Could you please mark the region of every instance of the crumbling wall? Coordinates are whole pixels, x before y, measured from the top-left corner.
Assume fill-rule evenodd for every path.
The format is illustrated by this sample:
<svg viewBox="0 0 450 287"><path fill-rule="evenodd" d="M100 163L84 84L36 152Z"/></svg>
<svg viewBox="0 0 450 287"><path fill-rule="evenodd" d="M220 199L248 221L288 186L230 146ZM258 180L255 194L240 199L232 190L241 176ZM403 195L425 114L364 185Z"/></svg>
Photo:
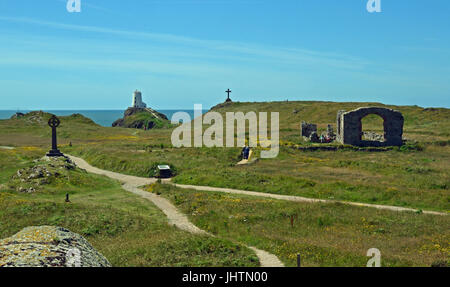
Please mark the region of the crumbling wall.
<svg viewBox="0 0 450 287"><path fill-rule="evenodd" d="M317 125L315 124L307 123L303 121L301 124L301 136L308 138L310 137L313 132L315 132L317 135Z"/></svg>
<svg viewBox="0 0 450 287"><path fill-rule="evenodd" d="M378 107L363 107L352 111L347 112L345 111L339 111L337 115L337 141L343 144L346 144L358 146L399 146L403 144L403 138L402 140L404 120L401 112L390 109ZM362 140L362 126L361 119L370 114L375 114L380 116L384 121L384 141L370 141Z"/></svg>
<svg viewBox="0 0 450 287"><path fill-rule="evenodd" d="M327 127L327 131L325 135L327 137L333 140L336 138L336 133L335 135L334 130L332 126L333 125L328 124Z"/></svg>

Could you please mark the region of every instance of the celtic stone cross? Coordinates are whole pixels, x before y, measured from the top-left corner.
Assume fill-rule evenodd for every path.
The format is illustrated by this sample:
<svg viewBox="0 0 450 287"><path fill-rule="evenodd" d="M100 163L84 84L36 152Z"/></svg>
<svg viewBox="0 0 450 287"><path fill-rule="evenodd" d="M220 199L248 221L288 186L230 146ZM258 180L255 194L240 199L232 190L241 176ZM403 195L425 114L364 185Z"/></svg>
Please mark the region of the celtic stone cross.
<svg viewBox="0 0 450 287"><path fill-rule="evenodd" d="M57 134L56 129L60 124L60 120L54 115L49 119L48 124L52 129L52 148L47 155L47 156L52 157L56 157L65 156L58 150L57 143Z"/></svg>

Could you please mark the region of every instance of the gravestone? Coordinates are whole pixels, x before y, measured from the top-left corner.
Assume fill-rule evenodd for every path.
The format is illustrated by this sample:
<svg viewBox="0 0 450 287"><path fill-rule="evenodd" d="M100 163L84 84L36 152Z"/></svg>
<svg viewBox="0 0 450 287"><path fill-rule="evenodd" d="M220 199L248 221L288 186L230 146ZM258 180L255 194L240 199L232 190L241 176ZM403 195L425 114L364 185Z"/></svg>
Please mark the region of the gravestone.
<svg viewBox="0 0 450 287"><path fill-rule="evenodd" d="M59 127L60 124L60 120L54 115L49 119L48 124L52 129L52 148L47 154L47 156L52 157L60 157L64 156L64 154L60 152L57 146L57 133L56 128Z"/></svg>

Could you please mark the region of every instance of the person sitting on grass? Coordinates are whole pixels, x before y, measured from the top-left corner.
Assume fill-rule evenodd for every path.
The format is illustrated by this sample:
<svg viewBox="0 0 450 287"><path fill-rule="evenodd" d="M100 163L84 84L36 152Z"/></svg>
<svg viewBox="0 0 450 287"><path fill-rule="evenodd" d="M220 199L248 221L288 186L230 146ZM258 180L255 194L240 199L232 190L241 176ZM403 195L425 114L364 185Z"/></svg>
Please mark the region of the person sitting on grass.
<svg viewBox="0 0 450 287"><path fill-rule="evenodd" d="M248 146L244 146L243 150L242 151L242 155L244 160L248 160L250 149Z"/></svg>

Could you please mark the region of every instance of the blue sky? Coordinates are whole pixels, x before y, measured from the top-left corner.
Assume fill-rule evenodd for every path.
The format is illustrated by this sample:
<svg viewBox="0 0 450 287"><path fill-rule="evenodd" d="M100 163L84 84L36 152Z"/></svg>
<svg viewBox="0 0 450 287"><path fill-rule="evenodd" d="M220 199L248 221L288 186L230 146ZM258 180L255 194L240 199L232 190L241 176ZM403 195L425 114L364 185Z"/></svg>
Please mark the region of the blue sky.
<svg viewBox="0 0 450 287"><path fill-rule="evenodd" d="M239 101L309 100L382 102L390 104L450 107L450 1L438 0L381 0L382 13L368 13L366 9L367 0L283 0L279 1L259 0L156 0L81 0L82 13L67 13L65 0L0 0L0 109L123 109L131 105L131 94L136 89L142 90L144 99L152 108L171 109L193 108L194 103L204 104L205 109L226 99L225 89L232 89L232 99Z"/></svg>

